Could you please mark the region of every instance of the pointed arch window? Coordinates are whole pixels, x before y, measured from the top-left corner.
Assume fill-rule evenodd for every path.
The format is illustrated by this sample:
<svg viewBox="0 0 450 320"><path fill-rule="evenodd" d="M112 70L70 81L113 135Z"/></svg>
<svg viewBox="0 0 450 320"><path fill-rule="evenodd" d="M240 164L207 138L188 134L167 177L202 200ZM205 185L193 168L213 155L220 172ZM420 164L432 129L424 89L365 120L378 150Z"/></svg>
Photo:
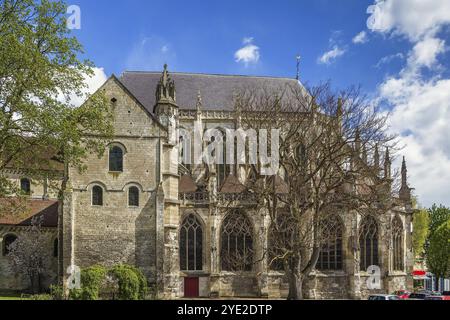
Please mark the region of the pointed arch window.
<svg viewBox="0 0 450 320"><path fill-rule="evenodd" d="M133 186L129 188L128 197L128 205L131 207L139 207L139 197L140 193L138 188Z"/></svg>
<svg viewBox="0 0 450 320"><path fill-rule="evenodd" d="M337 216L333 215L323 220L321 224L321 250L318 262L316 268L321 271L342 270L343 268L343 225L341 221Z"/></svg>
<svg viewBox="0 0 450 320"><path fill-rule="evenodd" d="M239 211L235 211L227 216L224 221L221 230L221 266L223 271L252 271L253 267L253 256L254 252L253 247L253 229L251 224L246 215Z"/></svg>
<svg viewBox="0 0 450 320"><path fill-rule="evenodd" d="M31 195L31 181L27 178L22 178L20 181L20 185L22 193L26 195Z"/></svg>
<svg viewBox="0 0 450 320"><path fill-rule="evenodd" d="M403 236L404 231L403 224L400 218L396 217L393 221L392 225L393 249L392 256L393 254L393 262L392 266L394 271L404 271L404 265Z"/></svg>
<svg viewBox="0 0 450 320"><path fill-rule="evenodd" d="M9 254L11 251L11 245L18 239L16 235L11 234L7 234L9 235L4 236L3 240L2 255L5 256L9 255Z"/></svg>
<svg viewBox="0 0 450 320"><path fill-rule="evenodd" d="M92 190L92 205L95 206L103 206L103 191L102 187L98 186L94 186Z"/></svg>
<svg viewBox="0 0 450 320"><path fill-rule="evenodd" d="M180 232L180 270L185 271L203 271L203 230L202 225L198 218L193 214L189 214L183 221Z"/></svg>
<svg viewBox="0 0 450 320"><path fill-rule="evenodd" d="M217 187L219 190L227 178L231 173L231 167L227 162L227 143L226 132L222 130L220 130L220 131L222 135L223 142L222 147L222 155L223 159L222 164L218 164L216 165L217 177Z"/></svg>
<svg viewBox="0 0 450 320"><path fill-rule="evenodd" d="M371 216L367 216L362 222L360 230L360 270L365 271L371 266L379 266L379 230L378 224L375 218Z"/></svg>
<svg viewBox="0 0 450 320"><path fill-rule="evenodd" d="M123 172L123 158L124 152L122 148L118 146L113 146L110 148L109 155L109 171L112 172Z"/></svg>

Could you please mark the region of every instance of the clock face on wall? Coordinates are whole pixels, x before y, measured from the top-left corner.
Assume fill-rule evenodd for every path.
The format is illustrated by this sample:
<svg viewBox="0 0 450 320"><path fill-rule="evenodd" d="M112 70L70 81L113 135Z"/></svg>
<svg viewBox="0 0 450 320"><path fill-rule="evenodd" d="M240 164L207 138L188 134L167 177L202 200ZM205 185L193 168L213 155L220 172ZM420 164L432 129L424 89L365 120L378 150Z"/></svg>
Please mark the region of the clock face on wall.
<svg viewBox="0 0 450 320"><path fill-rule="evenodd" d="M162 125L167 126L168 124L168 116L165 114L161 114L159 118L160 121Z"/></svg>

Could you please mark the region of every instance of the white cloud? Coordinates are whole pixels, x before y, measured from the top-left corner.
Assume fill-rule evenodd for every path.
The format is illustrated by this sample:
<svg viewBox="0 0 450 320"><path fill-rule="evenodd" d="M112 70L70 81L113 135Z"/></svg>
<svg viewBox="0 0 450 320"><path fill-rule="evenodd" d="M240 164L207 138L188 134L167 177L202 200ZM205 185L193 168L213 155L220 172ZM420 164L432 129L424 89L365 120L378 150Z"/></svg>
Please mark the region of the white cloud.
<svg viewBox="0 0 450 320"><path fill-rule="evenodd" d="M437 56L445 51L445 41L435 38L427 37L416 44L412 50L409 57L408 62L409 66L414 68L418 68L423 67L431 68L437 64Z"/></svg>
<svg viewBox="0 0 450 320"><path fill-rule="evenodd" d="M383 65L388 64L392 61L396 59L398 59L402 60L405 58L404 54L399 52L399 53L394 54L386 56L380 59L378 63L374 66L377 68L379 68Z"/></svg>
<svg viewBox="0 0 450 320"><path fill-rule="evenodd" d="M352 42L355 44L362 44L368 42L368 37L366 31L362 31L353 38Z"/></svg>
<svg viewBox="0 0 450 320"><path fill-rule="evenodd" d="M450 197L448 191L450 187L450 130L447 129L450 122L450 79L424 81L418 79L390 78L380 86L380 93L383 98L388 100L394 107L390 121L391 130L402 134L399 141L406 146L402 152L407 158L411 185L416 188L420 200L428 206L435 202L450 204Z"/></svg>
<svg viewBox="0 0 450 320"><path fill-rule="evenodd" d="M85 87L82 91L80 96L74 93L69 95L68 100L61 94L57 97L61 101L66 102L75 107L81 106L86 100L87 96L94 93L105 83L108 78L103 68L95 67L93 69L94 74L91 76L85 76Z"/></svg>
<svg viewBox="0 0 450 320"><path fill-rule="evenodd" d="M385 33L393 33L402 35L407 37L412 41L417 41L425 36L435 35L443 26L450 23L450 1L446 0L435 0L431 1L421 0L375 0L374 4L368 8L367 12L371 15L367 24L369 29L376 32Z"/></svg>
<svg viewBox="0 0 450 320"><path fill-rule="evenodd" d="M318 63L321 64L326 64L328 65L335 61L337 58L344 55L346 51L345 49L338 47L340 46L335 45L332 50L329 51L324 53L321 57L318 58Z"/></svg>
<svg viewBox="0 0 450 320"><path fill-rule="evenodd" d="M421 0L375 0L374 6L369 7L368 11L371 15L368 22L369 29L375 32L389 35L406 37L412 44L411 48L408 53L402 54L402 58L407 56L406 64L399 74L388 78L379 87L379 94L381 99L388 102L392 107L392 115L390 121L390 125L392 132L401 133L400 141L405 147L401 154L407 156L411 186L415 188L420 201L428 207L435 202L450 205L450 195L448 191L450 187L450 131L447 126L450 121L450 79L443 78L439 62L440 55L446 51L446 42L438 37L438 31L442 31L444 26L450 23L450 1L446 0L425 1ZM387 62L391 61L389 57L385 57ZM431 71L431 76L424 71Z"/></svg>
<svg viewBox="0 0 450 320"><path fill-rule="evenodd" d="M243 43L244 47L241 48L235 52L235 61L238 63L244 63L246 67L251 64L255 64L259 62L260 58L260 48L257 46L253 44L254 39L252 37L248 37L243 39Z"/></svg>

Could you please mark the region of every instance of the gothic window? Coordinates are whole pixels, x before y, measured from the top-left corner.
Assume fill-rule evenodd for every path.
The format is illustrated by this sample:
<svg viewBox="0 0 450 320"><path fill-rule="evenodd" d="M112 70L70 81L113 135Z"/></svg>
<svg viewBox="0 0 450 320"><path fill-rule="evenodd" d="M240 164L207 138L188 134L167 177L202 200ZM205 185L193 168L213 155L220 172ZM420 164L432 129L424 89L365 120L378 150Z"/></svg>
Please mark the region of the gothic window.
<svg viewBox="0 0 450 320"><path fill-rule="evenodd" d="M343 245L343 226L340 220L337 216L330 216L322 221L321 226L321 250L318 262L316 268L323 271L334 270L342 270L343 266L343 253L342 249Z"/></svg>
<svg viewBox="0 0 450 320"><path fill-rule="evenodd" d="M109 171L112 172L123 172L123 153L124 155L123 149L117 146L114 146L110 148L109 155Z"/></svg>
<svg viewBox="0 0 450 320"><path fill-rule="evenodd" d="M3 239L3 245L2 252L3 256L7 256L10 252L11 250L10 246L17 240L17 236L10 234L8 235L6 235Z"/></svg>
<svg viewBox="0 0 450 320"><path fill-rule="evenodd" d="M226 133L222 131L221 130L223 137L223 152L222 150L223 163L221 164L217 164L216 168L217 174L217 185L219 189L223 184L228 176L230 175L231 171L230 165L227 164L227 148Z"/></svg>
<svg viewBox="0 0 450 320"><path fill-rule="evenodd" d="M377 221L371 216L367 216L363 221L361 225L360 232L360 270L365 271L371 266L379 266L379 234Z"/></svg>
<svg viewBox="0 0 450 320"><path fill-rule="evenodd" d="M53 243L53 257L56 257L54 258L58 257L58 245L59 247L58 239L55 239Z"/></svg>
<svg viewBox="0 0 450 320"><path fill-rule="evenodd" d="M393 271L404 271L404 265L403 242L403 224L400 218L396 217L393 221L392 227L393 247Z"/></svg>
<svg viewBox="0 0 450 320"><path fill-rule="evenodd" d="M269 241L268 245L269 259L269 269L275 271L284 271L284 258L286 253L293 249L295 241L298 240L298 234L296 226L297 225L293 218L287 213L280 213L277 217L272 223L269 233Z"/></svg>
<svg viewBox="0 0 450 320"><path fill-rule="evenodd" d="M103 206L103 189L99 186L94 186L92 190L92 205L95 206Z"/></svg>
<svg viewBox="0 0 450 320"><path fill-rule="evenodd" d="M187 140L186 137L182 135L182 136L179 137L179 146L180 144L179 152L180 160L179 162L183 168L188 173L192 172L191 171L192 159L190 148L191 148L191 144L188 138ZM186 130L182 128L179 130L184 130L185 133L186 131L186 135L188 134L187 130Z"/></svg>
<svg viewBox="0 0 450 320"><path fill-rule="evenodd" d="M26 178L22 178L20 181L20 185L22 193L26 195L31 195L31 184L30 180Z"/></svg>
<svg viewBox="0 0 450 320"><path fill-rule="evenodd" d="M131 207L139 207L139 197L140 193L138 188L136 187L131 187L129 188L128 197L128 205Z"/></svg>
<svg viewBox="0 0 450 320"><path fill-rule="evenodd" d="M199 271L203 270L203 232L202 225L198 219L194 214L190 214L185 218L181 227L180 234L180 269L183 271Z"/></svg>
<svg viewBox="0 0 450 320"><path fill-rule="evenodd" d="M251 271L253 268L253 240L252 235L253 229L249 220L241 211L235 211L227 216L223 223L221 231L221 266L223 271Z"/></svg>

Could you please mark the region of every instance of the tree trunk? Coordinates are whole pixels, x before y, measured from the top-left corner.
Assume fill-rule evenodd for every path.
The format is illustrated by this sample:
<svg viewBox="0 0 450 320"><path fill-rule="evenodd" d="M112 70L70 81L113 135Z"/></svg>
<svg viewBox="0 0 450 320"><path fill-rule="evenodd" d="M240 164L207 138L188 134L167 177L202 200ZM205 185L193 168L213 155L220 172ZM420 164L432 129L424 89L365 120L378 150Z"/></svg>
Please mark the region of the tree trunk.
<svg viewBox="0 0 450 320"><path fill-rule="evenodd" d="M303 288L303 276L302 276L295 272L289 271L288 270L287 275L289 286L289 291L288 300L302 300L304 299Z"/></svg>

